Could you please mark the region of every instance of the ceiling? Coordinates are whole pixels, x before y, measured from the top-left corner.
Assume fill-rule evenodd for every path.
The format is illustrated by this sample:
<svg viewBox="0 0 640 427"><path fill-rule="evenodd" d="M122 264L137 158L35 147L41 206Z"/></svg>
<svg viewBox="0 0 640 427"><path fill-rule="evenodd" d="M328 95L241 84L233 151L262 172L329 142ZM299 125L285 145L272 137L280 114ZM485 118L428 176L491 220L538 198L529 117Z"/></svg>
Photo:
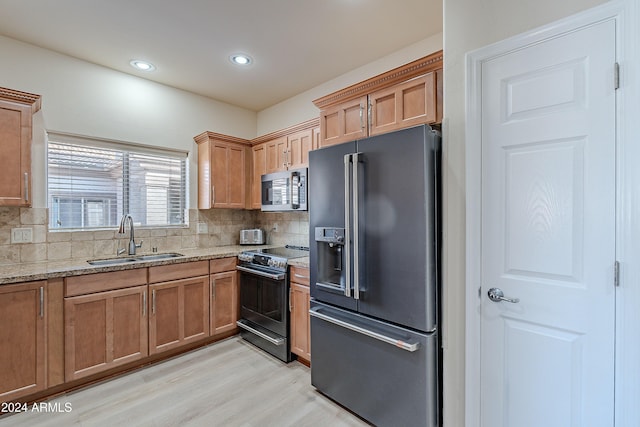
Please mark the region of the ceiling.
<svg viewBox="0 0 640 427"><path fill-rule="evenodd" d="M442 31L442 0L127 0L0 0L0 34L87 61L252 110L259 111L347 72ZM228 57L237 51L250 54L254 62L243 69L231 63ZM137 71L128 64L133 58L151 61L157 68L152 72Z"/></svg>

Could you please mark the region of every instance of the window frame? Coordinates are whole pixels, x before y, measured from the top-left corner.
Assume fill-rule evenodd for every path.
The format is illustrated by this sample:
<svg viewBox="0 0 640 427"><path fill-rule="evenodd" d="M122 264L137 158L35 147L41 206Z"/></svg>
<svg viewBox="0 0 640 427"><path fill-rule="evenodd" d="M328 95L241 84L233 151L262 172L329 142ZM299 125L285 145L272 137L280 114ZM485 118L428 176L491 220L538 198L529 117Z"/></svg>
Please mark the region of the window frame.
<svg viewBox="0 0 640 427"><path fill-rule="evenodd" d="M46 164L46 198L49 211L48 228L49 232L93 231L112 230L119 226L111 224L96 226L84 226L88 220L86 212L88 207L85 202L106 201L110 203L115 203L115 214L117 224L123 214L129 213L131 198L127 195L135 194L130 187L131 176L130 165L130 155L139 158L144 156L163 157L168 159L180 161L179 181L177 187L170 184L166 187L168 191L178 189L178 208L176 212L180 212L181 223L150 224L144 223L132 213L137 228L148 229L183 229L189 227L189 216L188 212L189 196L189 155L187 151L170 148L150 146L136 143L81 136L47 131L45 166ZM53 195L50 180L50 143L83 147L100 150L115 150L122 156L121 174L119 178L121 188L115 188L113 193L109 195L96 191L79 192L75 194L65 194L61 192ZM80 226L75 225L68 227L54 226L53 204L54 198L72 200L72 203L82 202ZM149 206L150 201L145 198L144 202L145 208ZM173 210L167 208L166 213L167 219ZM171 174L166 174L167 180L171 183ZM103 212L103 217L111 215L107 212ZM72 180L77 175L71 175ZM153 188L154 184L147 187ZM168 199L174 198L168 195ZM149 172L153 174L158 172Z"/></svg>

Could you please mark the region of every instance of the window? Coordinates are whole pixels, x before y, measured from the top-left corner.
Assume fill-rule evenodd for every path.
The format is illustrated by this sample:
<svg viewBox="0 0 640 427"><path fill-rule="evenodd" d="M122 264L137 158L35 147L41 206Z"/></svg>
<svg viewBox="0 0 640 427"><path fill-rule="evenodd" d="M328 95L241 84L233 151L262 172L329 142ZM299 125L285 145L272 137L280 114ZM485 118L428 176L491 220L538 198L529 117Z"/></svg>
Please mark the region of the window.
<svg viewBox="0 0 640 427"><path fill-rule="evenodd" d="M128 213L133 217L135 223L144 226L162 226L185 225L186 191L186 153L148 149L132 145L91 140L63 135L49 134L48 153L48 186L49 226L51 230L105 228L117 227L122 215Z"/></svg>

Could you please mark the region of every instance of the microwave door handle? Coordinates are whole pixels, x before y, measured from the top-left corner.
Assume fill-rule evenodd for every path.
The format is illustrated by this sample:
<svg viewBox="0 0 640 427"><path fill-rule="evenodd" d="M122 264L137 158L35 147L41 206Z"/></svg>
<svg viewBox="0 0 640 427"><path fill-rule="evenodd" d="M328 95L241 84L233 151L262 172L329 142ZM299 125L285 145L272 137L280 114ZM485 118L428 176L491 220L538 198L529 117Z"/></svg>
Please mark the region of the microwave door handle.
<svg viewBox="0 0 640 427"><path fill-rule="evenodd" d="M300 181L299 172L292 172L290 178L290 197L291 205L292 209L299 209L300 205L299 204L299 200L300 186L298 185ZM294 185L294 177L298 178ZM295 194L295 199L294 197Z"/></svg>
<svg viewBox="0 0 640 427"><path fill-rule="evenodd" d="M345 243L344 247L345 255L345 287L344 296L351 298L351 254L350 250L351 246L350 239L350 195L350 171L349 169L351 161L351 154L344 155L344 178L345 182L344 187L344 199L345 207L344 209L345 215L344 219L345 223Z"/></svg>

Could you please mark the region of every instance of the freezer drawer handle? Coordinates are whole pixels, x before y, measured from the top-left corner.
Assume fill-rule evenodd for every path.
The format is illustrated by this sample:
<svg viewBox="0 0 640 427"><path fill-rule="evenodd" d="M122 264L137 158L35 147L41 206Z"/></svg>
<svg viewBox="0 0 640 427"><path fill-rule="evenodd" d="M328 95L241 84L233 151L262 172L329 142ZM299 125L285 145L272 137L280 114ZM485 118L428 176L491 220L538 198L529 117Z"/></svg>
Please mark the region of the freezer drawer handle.
<svg viewBox="0 0 640 427"><path fill-rule="evenodd" d="M410 352L416 352L419 348L419 343L409 343L369 330L335 318L321 313L319 312L320 308L313 308L309 310L309 315L336 325L353 331L370 337L389 344Z"/></svg>
<svg viewBox="0 0 640 427"><path fill-rule="evenodd" d="M238 327L242 328L264 339L277 346L284 344L285 340L284 338L273 338L265 334L250 326L241 320L238 320L236 323Z"/></svg>
<svg viewBox="0 0 640 427"><path fill-rule="evenodd" d="M273 274L260 271L240 266L236 266L236 269L240 271L272 279L273 280L282 280L286 277L285 273L277 274Z"/></svg>

